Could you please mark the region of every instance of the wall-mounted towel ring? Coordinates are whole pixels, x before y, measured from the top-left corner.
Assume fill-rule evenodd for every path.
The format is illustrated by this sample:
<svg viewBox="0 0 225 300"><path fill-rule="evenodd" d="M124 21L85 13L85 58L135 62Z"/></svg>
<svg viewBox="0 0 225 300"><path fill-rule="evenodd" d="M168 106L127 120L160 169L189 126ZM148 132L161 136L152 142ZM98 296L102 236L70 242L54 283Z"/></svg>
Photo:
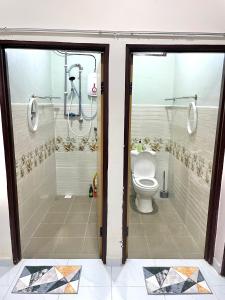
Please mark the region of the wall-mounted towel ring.
<svg viewBox="0 0 225 300"><path fill-rule="evenodd" d="M190 102L189 105L188 111L187 126L187 130L189 134L189 135L193 135L196 132L197 128L198 117L197 108L195 104L195 102Z"/></svg>
<svg viewBox="0 0 225 300"><path fill-rule="evenodd" d="M39 117L38 103L36 98L35 97L31 97L29 100L27 113L28 123L29 129L33 132L37 131L38 127Z"/></svg>

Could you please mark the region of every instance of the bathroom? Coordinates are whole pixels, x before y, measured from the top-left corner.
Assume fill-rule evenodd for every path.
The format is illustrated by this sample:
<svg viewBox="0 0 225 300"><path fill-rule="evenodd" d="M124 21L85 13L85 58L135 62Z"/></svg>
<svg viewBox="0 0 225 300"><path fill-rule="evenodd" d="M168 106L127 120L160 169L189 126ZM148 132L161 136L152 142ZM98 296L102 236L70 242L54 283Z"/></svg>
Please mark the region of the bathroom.
<svg viewBox="0 0 225 300"><path fill-rule="evenodd" d="M132 92L130 96L130 126L126 133L129 139L128 168L128 195L127 200L128 222L127 258L203 258L204 256L212 171L218 112L221 88L224 57L223 53L195 53L133 52L130 67Z"/></svg>
<svg viewBox="0 0 225 300"><path fill-rule="evenodd" d="M102 105L101 84L104 72L102 54L98 51L47 50L29 49L7 49L6 53L14 140L18 202L21 251L23 258L100 258L102 254L102 246L99 232L102 225L103 191L103 133L102 129L103 123L104 105Z"/></svg>

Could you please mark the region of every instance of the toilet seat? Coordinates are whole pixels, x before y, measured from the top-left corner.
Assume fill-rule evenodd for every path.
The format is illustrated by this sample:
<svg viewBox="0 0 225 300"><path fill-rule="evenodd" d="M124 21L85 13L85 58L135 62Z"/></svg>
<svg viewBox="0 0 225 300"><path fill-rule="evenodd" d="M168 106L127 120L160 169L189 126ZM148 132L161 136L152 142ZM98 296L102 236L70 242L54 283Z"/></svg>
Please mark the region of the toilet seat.
<svg viewBox="0 0 225 300"><path fill-rule="evenodd" d="M133 175L133 181L136 186L142 189L148 190L152 190L157 189L159 185L156 179L152 177L151 178L147 177L134 177Z"/></svg>

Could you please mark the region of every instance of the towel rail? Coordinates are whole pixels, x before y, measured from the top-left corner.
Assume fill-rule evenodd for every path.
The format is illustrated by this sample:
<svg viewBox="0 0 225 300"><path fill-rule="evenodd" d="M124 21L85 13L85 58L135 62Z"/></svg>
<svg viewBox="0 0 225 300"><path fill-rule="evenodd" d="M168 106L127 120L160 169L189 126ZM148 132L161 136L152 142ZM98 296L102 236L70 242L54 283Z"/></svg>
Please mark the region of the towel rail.
<svg viewBox="0 0 225 300"><path fill-rule="evenodd" d="M195 101L196 102L198 98L196 93L194 96L186 96L180 97L166 98L163 100L168 101L173 101L187 99L194 99Z"/></svg>

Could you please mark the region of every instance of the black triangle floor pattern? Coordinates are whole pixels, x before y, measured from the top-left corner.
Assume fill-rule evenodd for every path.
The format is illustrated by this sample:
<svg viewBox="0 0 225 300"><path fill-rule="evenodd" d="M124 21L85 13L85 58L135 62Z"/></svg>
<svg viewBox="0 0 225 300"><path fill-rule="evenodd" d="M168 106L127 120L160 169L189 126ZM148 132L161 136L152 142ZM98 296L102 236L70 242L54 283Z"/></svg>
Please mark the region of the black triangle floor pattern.
<svg viewBox="0 0 225 300"><path fill-rule="evenodd" d="M148 294L211 294L211 291L198 267L191 267L177 266L175 267L143 267L143 271L147 290Z"/></svg>
<svg viewBox="0 0 225 300"><path fill-rule="evenodd" d="M66 265L68 266L25 266L12 292L15 293L25 294L29 293L34 294L74 294L78 293L79 283L80 278L81 274L81 266L72 266Z"/></svg>

